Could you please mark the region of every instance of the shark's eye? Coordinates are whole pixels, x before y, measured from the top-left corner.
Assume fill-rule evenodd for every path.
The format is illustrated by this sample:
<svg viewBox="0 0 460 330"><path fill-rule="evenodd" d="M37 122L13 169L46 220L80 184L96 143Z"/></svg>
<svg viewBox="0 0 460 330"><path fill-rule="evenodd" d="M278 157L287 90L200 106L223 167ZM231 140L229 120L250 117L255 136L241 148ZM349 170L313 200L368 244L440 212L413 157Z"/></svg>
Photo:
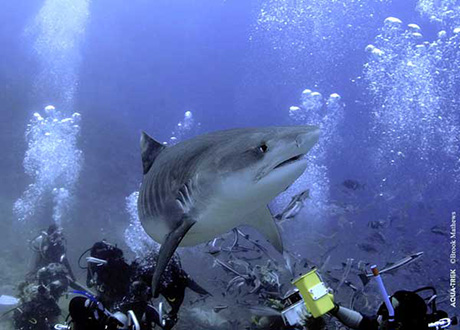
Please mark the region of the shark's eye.
<svg viewBox="0 0 460 330"><path fill-rule="evenodd" d="M263 153L267 152L268 150L268 146L265 144L263 144L259 146L259 150Z"/></svg>

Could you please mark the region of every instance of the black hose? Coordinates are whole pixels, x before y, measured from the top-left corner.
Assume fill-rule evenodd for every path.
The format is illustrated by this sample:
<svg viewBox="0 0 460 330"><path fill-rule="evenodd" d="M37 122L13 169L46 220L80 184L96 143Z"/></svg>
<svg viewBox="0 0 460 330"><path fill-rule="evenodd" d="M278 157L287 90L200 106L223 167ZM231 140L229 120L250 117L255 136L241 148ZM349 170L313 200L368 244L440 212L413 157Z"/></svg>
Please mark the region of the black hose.
<svg viewBox="0 0 460 330"><path fill-rule="evenodd" d="M436 300L437 292L435 288L430 286L426 286L428 287L423 287L415 290L414 293L418 293L424 291L428 291L428 290L432 291L432 295L428 298L424 299L430 301L431 300L431 306L432 313L435 313L437 310L436 304Z"/></svg>
<svg viewBox="0 0 460 330"><path fill-rule="evenodd" d="M85 267L81 266L81 260L85 254L91 250L93 248L91 247L89 248L82 253L78 259L78 265L80 269L82 269L87 270L88 268L89 267Z"/></svg>

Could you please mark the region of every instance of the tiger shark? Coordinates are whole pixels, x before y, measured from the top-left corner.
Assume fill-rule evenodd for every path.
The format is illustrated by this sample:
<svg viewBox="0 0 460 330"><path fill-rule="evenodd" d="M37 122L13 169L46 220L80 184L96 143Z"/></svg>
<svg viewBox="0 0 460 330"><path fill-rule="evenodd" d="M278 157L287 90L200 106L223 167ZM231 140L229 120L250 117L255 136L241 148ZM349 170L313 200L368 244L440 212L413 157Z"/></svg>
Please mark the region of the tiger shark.
<svg viewBox="0 0 460 330"><path fill-rule="evenodd" d="M308 161L303 157L318 141L319 129L314 126L292 126L286 127L242 128L214 132L198 136L167 148L142 131L140 143L144 177L139 191L138 206L139 217L145 231L161 246L152 281L152 292L158 297L157 287L166 266L178 246L192 246L206 242L241 225L250 225L260 232L279 252L283 253L283 244L277 227L267 205L274 198L281 192L287 189L306 169Z"/></svg>

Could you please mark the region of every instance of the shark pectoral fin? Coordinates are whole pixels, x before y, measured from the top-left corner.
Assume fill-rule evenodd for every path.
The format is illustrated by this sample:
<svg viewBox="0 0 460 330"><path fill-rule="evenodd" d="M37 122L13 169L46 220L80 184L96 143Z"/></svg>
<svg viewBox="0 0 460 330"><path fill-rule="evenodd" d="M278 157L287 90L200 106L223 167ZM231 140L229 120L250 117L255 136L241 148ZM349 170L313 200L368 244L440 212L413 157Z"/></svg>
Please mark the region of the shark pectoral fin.
<svg viewBox="0 0 460 330"><path fill-rule="evenodd" d="M251 214L250 222L247 224L258 230L273 246L277 250L282 254L283 252L283 245L279 231L273 217L270 212L268 208L264 207Z"/></svg>
<svg viewBox="0 0 460 330"><path fill-rule="evenodd" d="M172 256L185 235L191 227L195 224L195 220L185 214L181 218L180 224L177 228L170 232L166 237L163 244L161 246L156 266L154 272L152 280L152 288L151 288L155 298L158 297L158 284L163 273Z"/></svg>

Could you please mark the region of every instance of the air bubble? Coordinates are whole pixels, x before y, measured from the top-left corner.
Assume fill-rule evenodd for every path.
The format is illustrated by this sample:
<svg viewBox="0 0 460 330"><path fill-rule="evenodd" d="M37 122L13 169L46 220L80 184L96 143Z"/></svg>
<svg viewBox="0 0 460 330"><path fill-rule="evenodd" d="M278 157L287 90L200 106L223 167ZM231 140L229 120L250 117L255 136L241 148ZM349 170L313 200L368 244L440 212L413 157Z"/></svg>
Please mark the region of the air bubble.
<svg viewBox="0 0 460 330"><path fill-rule="evenodd" d="M49 105L44 108L44 109L46 113L49 113L55 110L55 107L53 105Z"/></svg>
<svg viewBox="0 0 460 330"><path fill-rule="evenodd" d="M402 21L400 19L393 17L389 17L385 19L384 22L385 25L391 28L400 28L402 24Z"/></svg>
<svg viewBox="0 0 460 330"><path fill-rule="evenodd" d="M373 49L377 49L376 48L374 45L370 44L366 46L365 51L371 53L375 50Z"/></svg>
<svg viewBox="0 0 460 330"><path fill-rule="evenodd" d="M125 210L129 217L129 224L124 233L125 242L127 245L136 256L138 258L144 258L151 253L152 250L159 251L159 244L157 243L148 236L144 230L138 216L138 211L137 204L139 193L140 192L136 191L131 194L125 199Z"/></svg>
<svg viewBox="0 0 460 330"><path fill-rule="evenodd" d="M311 95L311 97L317 100L322 100L322 94L318 92L312 92Z"/></svg>
<svg viewBox="0 0 460 330"><path fill-rule="evenodd" d="M375 48L372 50L372 54L373 56L378 58L379 57L383 56L384 54L385 53L381 50L377 48Z"/></svg>
<svg viewBox="0 0 460 330"><path fill-rule="evenodd" d="M332 99L337 101L341 99L341 96L339 95L340 94L334 93L330 95L330 99Z"/></svg>
<svg viewBox="0 0 460 330"><path fill-rule="evenodd" d="M419 25L415 24L408 24L408 29L410 32L419 33L421 32L421 29Z"/></svg>
<svg viewBox="0 0 460 330"><path fill-rule="evenodd" d="M26 137L28 145L23 164L25 171L33 181L24 192L22 196L14 203L14 212L20 221L30 219L42 205L46 204L51 195L53 207L53 220L60 225L68 211L73 199L73 191L79 176L83 160L82 151L77 148L77 138L80 131L79 127L73 124L74 118L79 118L79 114L66 118L52 106L47 106L44 110L48 116L42 117L37 111L27 126Z"/></svg>

